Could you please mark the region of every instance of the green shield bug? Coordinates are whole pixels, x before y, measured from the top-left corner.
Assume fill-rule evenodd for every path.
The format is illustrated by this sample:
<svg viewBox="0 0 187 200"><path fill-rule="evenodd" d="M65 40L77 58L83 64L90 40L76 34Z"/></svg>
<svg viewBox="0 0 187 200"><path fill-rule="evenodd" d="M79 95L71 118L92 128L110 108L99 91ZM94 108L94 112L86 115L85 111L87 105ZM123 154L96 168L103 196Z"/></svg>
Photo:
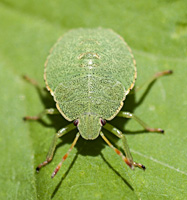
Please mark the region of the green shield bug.
<svg viewBox="0 0 187 200"><path fill-rule="evenodd" d="M54 98L57 109L48 109L34 117L25 117L26 120L36 120L40 118L45 114L61 114L67 120L73 122L58 131L55 135L46 160L39 165L36 169L38 171L52 160L56 144L57 139L67 133L76 128L78 132L70 148L62 158L61 162L58 164L51 177L54 177L76 143L80 135L87 140L92 140L96 138L100 135L104 140L125 162L131 169L138 167L145 170L145 166L139 163L134 162L132 157L124 134L120 130L105 122L111 120L115 117L133 118L148 131L153 132L165 132L159 128L151 128L136 116L128 112L120 111L123 105L124 100L134 86L137 75L136 68L136 63L130 48L120 36L111 30L102 28L92 29L87 29L81 28L79 29L71 30L58 40L52 49L45 64L45 69L44 76L46 87ZM111 144L102 132L102 128L106 129L121 139L122 139L125 155ZM150 82L161 76L172 73L172 70L156 73L148 82ZM39 87L36 82L26 77L27 80Z"/></svg>

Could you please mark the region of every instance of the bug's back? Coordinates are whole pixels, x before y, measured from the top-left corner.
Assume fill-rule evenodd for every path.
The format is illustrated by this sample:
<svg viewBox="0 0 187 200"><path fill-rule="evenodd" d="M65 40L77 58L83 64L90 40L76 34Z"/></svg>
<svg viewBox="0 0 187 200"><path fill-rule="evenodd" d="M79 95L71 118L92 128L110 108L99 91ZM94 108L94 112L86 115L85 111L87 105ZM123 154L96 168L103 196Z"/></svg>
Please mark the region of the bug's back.
<svg viewBox="0 0 187 200"><path fill-rule="evenodd" d="M108 120L112 119L120 110L123 104L122 102L132 86L133 87L136 76L136 69L134 60L129 48L120 36L110 30L99 28L97 29L78 29L70 31L66 34L57 42L47 60L45 71L45 79L47 87L50 91L57 103L57 107L62 114L67 120L71 121L86 113L95 115Z"/></svg>

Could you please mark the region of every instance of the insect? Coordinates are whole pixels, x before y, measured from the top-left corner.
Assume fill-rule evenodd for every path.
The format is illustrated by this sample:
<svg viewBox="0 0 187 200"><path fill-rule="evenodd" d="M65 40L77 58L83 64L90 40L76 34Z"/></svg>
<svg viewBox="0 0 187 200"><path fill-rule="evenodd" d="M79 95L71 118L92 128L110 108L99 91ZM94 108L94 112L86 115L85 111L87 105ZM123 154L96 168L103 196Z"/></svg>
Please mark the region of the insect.
<svg viewBox="0 0 187 200"><path fill-rule="evenodd" d="M124 134L108 122L115 117L133 118L148 131L153 132L165 132L159 128L151 128L140 119L132 113L121 111L122 106L125 99L134 86L137 75L136 68L136 62L130 49L122 37L111 30L102 28L90 29L79 28L79 29L71 30L58 40L52 49L45 64L44 78L47 90L49 90L56 103L56 108L47 109L35 117L26 116L24 120L35 120L39 119L46 114L61 114L67 120L73 122L58 131L55 135L45 161L38 165L36 169L38 171L52 160L56 146L57 139L68 133L72 130L77 128L77 134L71 146L53 172L51 178L55 176L73 148L80 136L87 140L93 140L100 136L122 159L131 169L138 167L145 170L145 166L134 161L132 157ZM112 145L102 132L102 128L106 129L122 140L124 149L124 154ZM149 83L161 76L172 73L172 70L156 73L151 79ZM36 82L26 77L25 78L38 87Z"/></svg>

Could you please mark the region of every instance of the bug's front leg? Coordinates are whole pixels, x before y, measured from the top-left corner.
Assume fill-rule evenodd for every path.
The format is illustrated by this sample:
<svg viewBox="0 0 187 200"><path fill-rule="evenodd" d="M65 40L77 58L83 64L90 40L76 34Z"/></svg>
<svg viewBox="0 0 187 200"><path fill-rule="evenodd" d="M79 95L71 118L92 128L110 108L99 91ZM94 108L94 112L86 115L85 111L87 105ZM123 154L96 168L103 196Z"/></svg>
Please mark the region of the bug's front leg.
<svg viewBox="0 0 187 200"><path fill-rule="evenodd" d="M72 122L71 124L70 124L63 128L58 131L55 135L52 141L51 145L49 149L49 151L47 155L46 160L40 164L38 166L36 169L37 172L39 172L40 168L48 164L52 159L54 155L54 152L56 148L57 139L61 137L67 133L71 131L76 128Z"/></svg>
<svg viewBox="0 0 187 200"><path fill-rule="evenodd" d="M121 151L120 151L112 145L104 135L102 132L100 134L101 136L105 141L118 155L122 157L122 158L128 166L132 169L134 169L134 167L138 167L144 170L146 169L145 166L139 163L134 162L128 146L127 141L125 136L121 131L110 124L107 123L102 127L109 131L115 135L119 138L122 139L125 155L125 156L123 155Z"/></svg>
<svg viewBox="0 0 187 200"><path fill-rule="evenodd" d="M27 120L37 120L41 119L44 115L50 114L51 115L60 114L58 110L55 108L48 108L50 109L46 109L37 115L35 116L26 116L22 119Z"/></svg>
<svg viewBox="0 0 187 200"><path fill-rule="evenodd" d="M138 117L135 115L129 112L121 111L120 111L117 116L119 117L130 118L135 119L143 128L149 132L155 132L164 133L164 130L160 128L152 128L149 126Z"/></svg>

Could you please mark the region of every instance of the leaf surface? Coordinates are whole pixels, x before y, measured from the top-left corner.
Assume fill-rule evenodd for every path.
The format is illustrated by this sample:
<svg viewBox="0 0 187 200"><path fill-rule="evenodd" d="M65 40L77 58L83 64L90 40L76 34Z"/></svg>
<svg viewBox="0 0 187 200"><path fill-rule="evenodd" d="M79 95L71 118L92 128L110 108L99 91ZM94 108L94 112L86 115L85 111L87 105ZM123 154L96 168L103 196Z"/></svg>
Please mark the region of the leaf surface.
<svg viewBox="0 0 187 200"><path fill-rule="evenodd" d="M186 195L187 178L186 161L186 151L187 136L186 131L187 95L185 91L187 68L187 20L186 5L185 1L117 1L88 1L84 0L72 1L45 1L1 0L0 5L0 95L0 120L1 126L0 141L1 163L0 167L1 171L0 185L1 189L0 199L79 199L116 199L184 199ZM34 115L46 108L53 107L54 103L51 97L44 93L42 97L33 86L25 82L21 76L25 74L35 79L44 87L43 75L44 63L51 47L61 35L72 28L85 27L99 27L99 26L112 29L122 36L132 49L137 63L138 77L136 85L140 85L156 72L168 69L172 69L175 73L170 76L160 78L146 90L146 86L138 94L127 97L123 110L130 111L134 113L151 126L163 128L166 134L147 133L133 120L116 118L110 122L125 133L135 161L142 163L147 167L145 172L138 169L131 171L120 158L104 142L101 138L91 141L86 141L81 138L54 179L49 178L53 171L70 146L75 136L75 132L69 133L60 140L53 161L38 174L35 173L35 167L44 160L53 137L56 131L69 123L60 116L45 116L42 122L25 122L21 119L27 115ZM115 146L121 149L123 143L106 131L107 136Z"/></svg>

